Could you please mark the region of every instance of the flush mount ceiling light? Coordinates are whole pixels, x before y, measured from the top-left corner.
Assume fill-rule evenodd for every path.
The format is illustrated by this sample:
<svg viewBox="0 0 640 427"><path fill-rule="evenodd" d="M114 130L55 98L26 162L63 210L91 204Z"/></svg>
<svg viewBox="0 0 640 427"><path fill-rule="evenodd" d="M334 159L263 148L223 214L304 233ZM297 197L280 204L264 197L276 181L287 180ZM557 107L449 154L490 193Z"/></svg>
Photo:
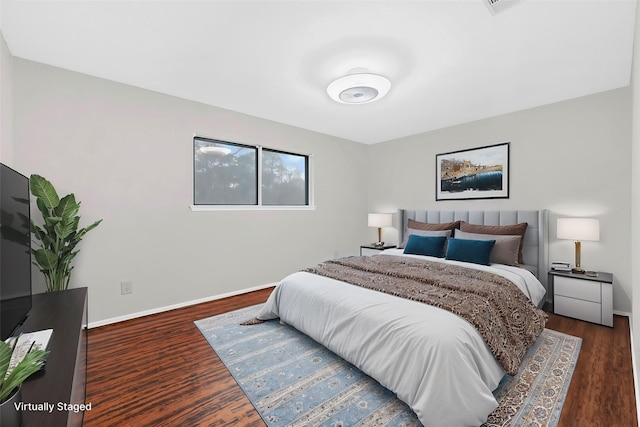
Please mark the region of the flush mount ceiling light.
<svg viewBox="0 0 640 427"><path fill-rule="evenodd" d="M386 95L391 86L391 82L383 76L359 71L334 80L326 89L330 97L337 102L348 104L363 104L379 100Z"/></svg>

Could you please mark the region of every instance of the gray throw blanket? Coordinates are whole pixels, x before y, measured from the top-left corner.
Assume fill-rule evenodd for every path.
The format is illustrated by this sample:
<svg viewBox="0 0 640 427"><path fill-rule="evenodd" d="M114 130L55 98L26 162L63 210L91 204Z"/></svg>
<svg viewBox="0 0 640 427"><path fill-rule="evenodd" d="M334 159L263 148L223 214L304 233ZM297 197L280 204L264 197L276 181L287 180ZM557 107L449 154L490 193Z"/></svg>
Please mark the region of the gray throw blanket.
<svg viewBox="0 0 640 427"><path fill-rule="evenodd" d="M511 281L499 275L451 264L389 255L344 258L325 262L304 271L339 280L355 285L432 305L447 310L464 318L476 328L506 373L513 376L517 373L528 349L542 332L548 316L536 307Z"/></svg>

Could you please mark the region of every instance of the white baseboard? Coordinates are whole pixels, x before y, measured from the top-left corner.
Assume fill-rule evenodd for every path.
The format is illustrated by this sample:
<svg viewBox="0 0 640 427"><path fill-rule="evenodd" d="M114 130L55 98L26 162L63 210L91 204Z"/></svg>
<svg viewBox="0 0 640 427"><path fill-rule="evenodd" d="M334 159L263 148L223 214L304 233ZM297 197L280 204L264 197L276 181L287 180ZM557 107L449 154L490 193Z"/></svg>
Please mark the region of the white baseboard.
<svg viewBox="0 0 640 427"><path fill-rule="evenodd" d="M624 316L629 318L630 326L631 324L631 313L629 312L620 311L616 310L613 310L613 314L616 315Z"/></svg>
<svg viewBox="0 0 640 427"><path fill-rule="evenodd" d="M614 314L628 317L630 333L631 359L632 357L632 370L634 382L634 392L635 396L637 417L638 425L640 425L640 405L639 382L638 373L636 369L636 354L634 342L633 326L632 317L631 313L626 312L614 311Z"/></svg>
<svg viewBox="0 0 640 427"><path fill-rule="evenodd" d="M180 303L129 314L94 322L89 322L88 327L89 329L107 325L146 316L189 306L197 304L221 299L242 294L275 286L278 283L270 283L267 284L241 290L226 293Z"/></svg>
<svg viewBox="0 0 640 427"><path fill-rule="evenodd" d="M633 328L632 318L630 314L629 317L630 339L631 350L632 364L632 368L634 383L634 387L636 406L638 425L640 425L640 405L639 382L638 373L636 369L636 359L637 359L635 350Z"/></svg>

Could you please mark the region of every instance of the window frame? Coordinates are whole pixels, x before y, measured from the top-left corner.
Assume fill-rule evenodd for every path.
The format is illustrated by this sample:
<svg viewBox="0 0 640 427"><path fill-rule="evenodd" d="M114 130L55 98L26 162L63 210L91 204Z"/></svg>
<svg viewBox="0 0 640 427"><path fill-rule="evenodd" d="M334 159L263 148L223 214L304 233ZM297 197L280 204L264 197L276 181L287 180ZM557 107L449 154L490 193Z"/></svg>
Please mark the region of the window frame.
<svg viewBox="0 0 640 427"><path fill-rule="evenodd" d="M193 211L212 211L221 210L225 211L242 210L315 210L314 196L313 167L313 155L261 146L256 144L249 144L223 140L216 138L205 137L194 134L192 141L191 153L192 157L192 192L190 209ZM255 149L257 154L256 159L256 167L257 177L256 182L257 196L257 200L256 204L195 204L196 188L196 165L195 148L197 139L198 140ZM263 164L263 150L271 152L302 157L305 159L305 194L306 204L302 205L264 205L262 194L263 190L262 186Z"/></svg>

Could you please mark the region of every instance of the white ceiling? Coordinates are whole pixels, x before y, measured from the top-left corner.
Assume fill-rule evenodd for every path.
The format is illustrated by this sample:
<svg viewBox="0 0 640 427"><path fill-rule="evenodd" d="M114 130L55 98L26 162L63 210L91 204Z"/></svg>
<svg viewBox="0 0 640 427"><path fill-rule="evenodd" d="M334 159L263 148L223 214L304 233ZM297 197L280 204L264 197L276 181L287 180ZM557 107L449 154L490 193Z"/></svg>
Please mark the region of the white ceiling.
<svg viewBox="0 0 640 427"><path fill-rule="evenodd" d="M636 0L524 0L494 15L482 0L404 1L210 1L156 1L115 1L2 0L0 26L12 55L363 143L375 143L629 85L630 81ZM325 88L334 79L359 66L387 77L393 82L389 94L378 102L361 105L343 105L330 100Z"/></svg>

